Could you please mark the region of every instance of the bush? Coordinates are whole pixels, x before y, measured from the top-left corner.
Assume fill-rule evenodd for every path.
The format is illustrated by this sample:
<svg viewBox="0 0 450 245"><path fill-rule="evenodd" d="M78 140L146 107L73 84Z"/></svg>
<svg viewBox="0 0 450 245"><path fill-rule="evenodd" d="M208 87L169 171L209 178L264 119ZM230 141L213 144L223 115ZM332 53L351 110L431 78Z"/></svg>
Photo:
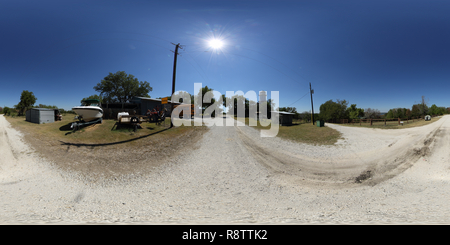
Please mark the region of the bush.
<svg viewBox="0 0 450 245"><path fill-rule="evenodd" d="M10 115L11 111L12 110L8 107L4 107L2 111L3 114L6 115Z"/></svg>

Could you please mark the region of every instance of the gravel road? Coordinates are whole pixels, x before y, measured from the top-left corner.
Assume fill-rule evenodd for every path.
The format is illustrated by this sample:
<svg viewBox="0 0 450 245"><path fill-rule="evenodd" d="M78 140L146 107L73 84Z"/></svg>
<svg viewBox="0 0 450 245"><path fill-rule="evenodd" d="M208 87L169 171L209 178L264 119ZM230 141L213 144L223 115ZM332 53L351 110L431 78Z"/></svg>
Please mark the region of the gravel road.
<svg viewBox="0 0 450 245"><path fill-rule="evenodd" d="M218 118L207 122L210 128L194 145L181 150L163 165L154 167L145 174L99 183L86 181L76 172L64 171L55 167L47 158L39 156L32 146L23 140L23 134L12 128L4 117L0 117L0 223L76 223L199 224L260 223L267 224L346 223L450 223L450 133L450 116L445 116L436 122L422 127L393 130L345 127L331 124L326 125L340 131L344 137L333 146L316 146L296 143L276 138L260 138L258 131L247 126L210 126L223 118Z"/></svg>

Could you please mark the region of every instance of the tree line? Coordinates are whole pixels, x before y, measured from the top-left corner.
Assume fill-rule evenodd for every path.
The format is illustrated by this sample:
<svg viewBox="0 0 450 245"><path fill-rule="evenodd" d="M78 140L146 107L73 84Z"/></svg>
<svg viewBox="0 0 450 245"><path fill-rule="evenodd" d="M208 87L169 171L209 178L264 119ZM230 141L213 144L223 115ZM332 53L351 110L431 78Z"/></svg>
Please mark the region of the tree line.
<svg viewBox="0 0 450 245"><path fill-rule="evenodd" d="M411 109L407 108L395 108L391 109L383 116L378 109L368 108L364 109L358 108L356 104L352 104L348 107L348 101L344 100L329 100L320 105L320 113L314 115L314 119L328 121L346 119L350 120L355 119L370 119L383 118L387 119L402 118L413 118L422 117L426 115L441 115L450 113L450 108L439 107L434 104L429 107L423 95L421 102L412 105ZM130 102L133 97L151 97L147 94L153 90L148 81L140 81L132 75L128 75L123 71L119 71L115 73L110 73L105 77L93 89L100 93L82 99L81 101L88 99L97 99L104 103L125 103ZM233 95L230 99L222 94L222 103L216 103L216 98L211 98L210 102L202 102L202 114L207 109L213 113L217 111L222 112L221 106L228 108L236 117L239 113L239 108L243 108L243 114L247 117L252 116L249 112L256 111L260 111L260 101L249 100L242 95ZM0 109L0 113L8 115L16 113L20 116L33 107L58 109L56 106L46 105L40 104L36 106L34 105L37 99L31 91L24 90L20 97L20 102L12 108L6 107ZM185 93L181 97L190 99L190 101L185 101L193 104L199 98L203 99L208 92L215 90L205 85L196 94L192 95L186 92L178 92ZM294 113L294 118L308 121L312 118L310 112L298 113L295 107L281 107L276 110ZM270 112L274 110L274 104L271 99L266 99L263 104L267 107L267 115L270 119ZM65 113L64 109L59 109L61 113ZM170 101L172 96L167 96Z"/></svg>
<svg viewBox="0 0 450 245"><path fill-rule="evenodd" d="M327 101L320 106L320 111L317 120L331 121L336 120L346 119L350 120L355 119L396 119L394 118L408 119L422 117L426 115L439 115L450 114L450 108L439 107L434 104L429 108L424 96L422 96L422 102L412 105L411 109L407 108L394 108L389 110L386 114L382 115L378 109L366 108L368 109L357 108L357 104L351 104L349 108L347 100L337 100L335 101L331 100Z"/></svg>
<svg viewBox="0 0 450 245"><path fill-rule="evenodd" d="M440 107L434 104L429 107L424 95L420 103L413 104L411 108L395 108L391 109L384 115L377 109L369 108L363 109L357 107L357 104L352 104L348 106L349 102L345 100L341 100L337 99L337 101L329 100L320 105L320 113L314 113L314 120L321 120L329 122L335 121L339 121L343 119L349 120L356 119L397 119L395 118L408 119L423 117L426 115L439 115L450 114L450 108ZM301 113L297 112L296 107L280 107L278 111L284 111L294 113L294 119L304 120L306 122L311 120L311 111L305 111Z"/></svg>
<svg viewBox="0 0 450 245"><path fill-rule="evenodd" d="M115 73L110 73L105 77L94 88L95 91L99 93L83 98L81 101L88 99L97 99L102 103L129 103L133 97L151 97L147 94L152 91L152 88L148 82L144 81L140 81L132 75L128 75L123 71L119 71ZM259 111L260 102L247 99L242 95L235 95L228 99L225 95L221 95L222 103L216 103L216 98L211 98L210 102L204 102L205 95L209 92L214 92L213 88L205 86L192 95L184 91L177 92L177 97L188 98L191 100L189 101L180 100L176 102L181 102L195 104L196 99L200 98L202 101L202 113L205 113L206 108L210 108L207 110L212 112L211 116L215 116L215 111L222 113L223 111L222 106L227 108L232 111L234 115L237 115L239 108L244 108L243 110L246 117L250 116L250 112L255 108ZM270 113L274 108L273 100L269 99L264 102L267 107L268 116L270 119ZM168 100L172 100L172 96L167 96ZM163 99L159 97L155 99Z"/></svg>
<svg viewBox="0 0 450 245"><path fill-rule="evenodd" d="M205 114L206 109L209 108L208 111L212 111L211 116L215 117L215 112L223 113L222 106L228 108L228 111L231 111L234 116L238 116L240 108L242 108L242 112L245 117L253 116L255 115L250 115L250 112L255 111L259 111L260 106L261 102L259 101L250 100L243 95L234 95L230 97L226 97L223 93L221 96L222 103L217 103L217 99L213 97L209 102L208 98L205 103L205 98L208 92L212 93L214 89L207 86L203 86L196 94L192 95L184 91L177 92L177 97L181 97L190 98L190 101L182 101L181 98L178 102L182 102L194 104L198 99L202 100L202 106L201 110L202 114ZM267 107L267 115L270 119L271 112L275 106L272 99L267 99L264 103ZM172 96L167 96L168 100L172 100ZM161 97L157 98L161 100Z"/></svg>
<svg viewBox="0 0 450 245"><path fill-rule="evenodd" d="M33 92L27 90L23 90L21 94L19 103L15 105L11 108L6 106L2 108L1 106L0 109L0 114L2 114L10 116L23 116L27 110L34 108L38 108L57 109L62 113L69 113L62 108L60 109L55 105L49 105L41 104L35 105L37 99Z"/></svg>

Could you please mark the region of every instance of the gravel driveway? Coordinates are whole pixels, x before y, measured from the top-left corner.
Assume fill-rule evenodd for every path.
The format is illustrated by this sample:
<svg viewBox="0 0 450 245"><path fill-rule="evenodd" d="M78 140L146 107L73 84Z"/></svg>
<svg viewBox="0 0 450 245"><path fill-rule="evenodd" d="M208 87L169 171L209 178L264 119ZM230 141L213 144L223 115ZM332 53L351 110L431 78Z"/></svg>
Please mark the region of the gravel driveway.
<svg viewBox="0 0 450 245"><path fill-rule="evenodd" d="M247 126L213 126L191 147L186 147L173 156L166 164L152 168L147 174L114 181L96 183L84 181L77 173L57 169L45 158L39 157L32 147L24 141L22 133L12 129L6 120L0 115L0 223L185 223L189 224L224 223L401 223L450 223L450 152L450 116L445 116L437 122L422 127L393 130L345 127L330 124L326 125L340 131L344 137L332 146L315 146L290 142L277 138L260 138L258 131ZM206 123L211 126L212 120Z"/></svg>

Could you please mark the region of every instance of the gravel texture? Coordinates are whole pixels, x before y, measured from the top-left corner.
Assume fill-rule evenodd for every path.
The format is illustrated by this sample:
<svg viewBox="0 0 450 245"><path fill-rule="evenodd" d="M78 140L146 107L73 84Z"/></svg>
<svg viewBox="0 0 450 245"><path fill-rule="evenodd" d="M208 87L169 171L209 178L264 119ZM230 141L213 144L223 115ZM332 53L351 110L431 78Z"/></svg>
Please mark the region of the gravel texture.
<svg viewBox="0 0 450 245"><path fill-rule="evenodd" d="M296 143L276 138L261 138L258 131L246 126L210 126L223 119L219 118L206 122L210 127L198 141L180 149L160 165L150 165L144 174L127 172L126 176L100 181L87 180L83 173L57 168L49 159L36 151L32 144L25 142L23 133L14 130L4 118L0 117L0 223L84 223L191 224L267 223L272 224L336 223L450 223L450 152L450 116L445 116L436 122L422 127L392 130L347 127L326 124L342 132L343 138L331 146L316 146Z"/></svg>

